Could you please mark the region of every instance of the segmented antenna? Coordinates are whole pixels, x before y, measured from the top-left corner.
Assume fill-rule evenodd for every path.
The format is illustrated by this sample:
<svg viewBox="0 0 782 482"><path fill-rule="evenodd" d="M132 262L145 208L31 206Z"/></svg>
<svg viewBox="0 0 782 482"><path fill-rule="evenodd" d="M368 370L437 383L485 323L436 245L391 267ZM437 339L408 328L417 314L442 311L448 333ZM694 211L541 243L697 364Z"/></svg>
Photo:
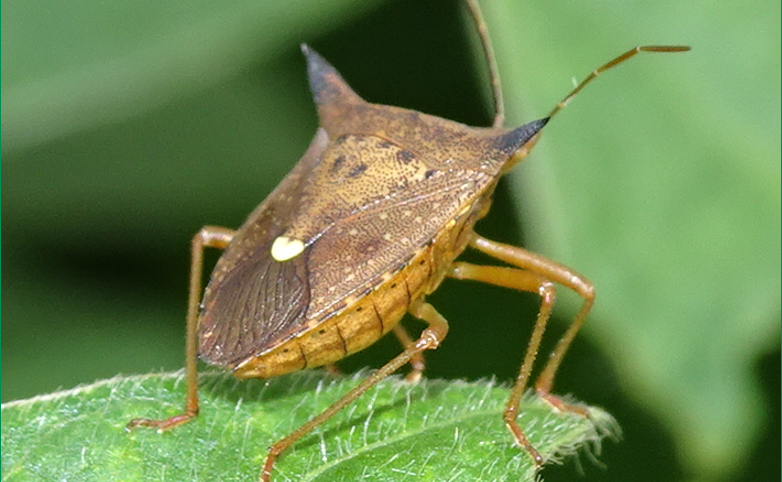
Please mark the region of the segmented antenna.
<svg viewBox="0 0 782 482"><path fill-rule="evenodd" d="M494 104L494 119L492 125L493 129L503 126L505 116L502 89L496 61L492 48L487 26L484 20L477 0L466 0L477 29L486 61L488 66Z"/></svg>

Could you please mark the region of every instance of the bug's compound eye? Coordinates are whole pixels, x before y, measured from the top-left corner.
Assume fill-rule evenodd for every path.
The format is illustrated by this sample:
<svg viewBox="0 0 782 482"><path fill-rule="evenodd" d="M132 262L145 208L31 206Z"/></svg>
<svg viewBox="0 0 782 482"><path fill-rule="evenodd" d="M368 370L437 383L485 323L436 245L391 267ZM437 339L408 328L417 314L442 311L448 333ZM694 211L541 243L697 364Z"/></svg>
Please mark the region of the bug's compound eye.
<svg viewBox="0 0 782 482"><path fill-rule="evenodd" d="M279 236L274 241L271 248L271 256L277 261L281 262L289 260L297 256L303 252L305 248L305 244L301 240L284 236Z"/></svg>

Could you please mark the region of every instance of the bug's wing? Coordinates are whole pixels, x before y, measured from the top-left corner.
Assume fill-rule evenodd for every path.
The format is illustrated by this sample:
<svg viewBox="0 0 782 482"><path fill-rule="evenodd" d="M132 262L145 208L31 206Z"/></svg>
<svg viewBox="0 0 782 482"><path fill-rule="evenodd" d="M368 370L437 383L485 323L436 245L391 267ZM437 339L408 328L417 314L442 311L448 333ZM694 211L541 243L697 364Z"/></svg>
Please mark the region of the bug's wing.
<svg viewBox="0 0 782 482"><path fill-rule="evenodd" d="M315 320L325 318L341 308L346 298L364 293L380 284L386 276L404 267L417 251L426 246L465 205L471 210L472 201L495 180L492 176L477 171L461 170L443 171L433 169L417 156L399 155L405 149L370 136L362 141L387 154L382 158L375 158L358 176L344 180L340 189L342 203L332 203L322 208L319 219L338 219L332 224L320 226L320 230L312 235L315 240L309 249L309 261L313 267L310 278L310 304L309 317ZM365 202L352 204L348 201L358 193L372 193ZM290 229L304 232L313 226L294 226ZM346 172L352 169L349 161L344 161ZM321 167L325 170L326 162Z"/></svg>
<svg viewBox="0 0 782 482"><path fill-rule="evenodd" d="M294 324L305 315L309 302L309 289L307 271L307 253L286 263L277 262L270 255L271 245L284 229L296 207L304 189L305 180L319 160L328 140L324 130L319 128L307 151L300 161L258 208L250 215L216 265L204 294L199 322L200 357L209 363L230 367L254 354L282 331Z"/></svg>
<svg viewBox="0 0 782 482"><path fill-rule="evenodd" d="M204 297L199 329L201 357L209 362L230 367L308 329L322 319L337 314L349 296L359 295L378 285L382 277L404 266L417 250L427 245L447 223L467 210L494 184L503 166L519 148L533 138L546 121L537 122L509 132L475 128L409 110L367 103L355 94L334 69L318 55L305 47L308 59L310 82L322 126L304 157L276 189L245 222L218 263ZM275 240L283 236L298 243L303 249L279 261L271 254Z"/></svg>

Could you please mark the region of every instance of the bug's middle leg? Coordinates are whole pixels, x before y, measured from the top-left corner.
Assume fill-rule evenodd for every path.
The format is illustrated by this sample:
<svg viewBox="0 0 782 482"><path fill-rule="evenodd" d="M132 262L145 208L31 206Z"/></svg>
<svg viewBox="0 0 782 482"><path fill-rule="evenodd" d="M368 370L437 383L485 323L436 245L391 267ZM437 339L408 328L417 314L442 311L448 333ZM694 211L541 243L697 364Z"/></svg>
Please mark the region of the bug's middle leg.
<svg viewBox="0 0 782 482"><path fill-rule="evenodd" d="M425 359L423 353L419 352L411 357L410 362L411 371L405 376L405 381L412 383L417 383L421 379L423 371L425 370ZM393 326L392 331L403 347L406 348L414 344L415 342L404 327L399 323Z"/></svg>

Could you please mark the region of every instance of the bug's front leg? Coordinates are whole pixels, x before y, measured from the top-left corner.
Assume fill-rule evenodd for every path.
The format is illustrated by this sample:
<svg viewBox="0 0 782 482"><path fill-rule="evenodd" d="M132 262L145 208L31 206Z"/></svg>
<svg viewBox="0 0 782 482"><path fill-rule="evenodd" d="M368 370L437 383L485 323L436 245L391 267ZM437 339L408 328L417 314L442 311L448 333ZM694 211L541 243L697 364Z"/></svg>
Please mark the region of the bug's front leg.
<svg viewBox="0 0 782 482"><path fill-rule="evenodd" d="M203 268L203 252L205 248L225 249L233 238L235 231L226 228L213 226L205 226L193 237L191 247L191 267L187 317L186 350L186 376L187 392L184 412L162 420L142 418L133 419L126 426L127 431L139 426L154 427L161 432L185 423L197 416L199 411L197 369L198 347L198 317L201 294L201 284Z"/></svg>
<svg viewBox="0 0 782 482"><path fill-rule="evenodd" d="M567 410L576 411L569 408L550 393L556 373L567 350L594 304L596 294L593 284L583 276L570 268L518 247L492 241L473 233L470 246L488 255L512 265L535 273L552 282L560 284L576 292L584 301L579 311L575 316L569 328L558 342L536 384L536 391L550 401L554 405Z"/></svg>
<svg viewBox="0 0 782 482"><path fill-rule="evenodd" d="M541 305L518 377L511 392L503 417L518 444L524 447L538 465L543 464L543 458L525 436L517 421L520 400L527 386L546 326L550 318L556 294L554 283L559 283L577 292L584 300L582 307L552 353L535 386L537 393L559 410L569 411L588 416L588 412L580 407L568 404L550 393L555 374L566 352L594 302L594 289L591 283L573 270L520 248L495 242L474 234L469 245L488 255L510 264L515 267L483 266L460 262L454 263L449 274L453 278L474 280L527 292L538 293L541 297Z"/></svg>

